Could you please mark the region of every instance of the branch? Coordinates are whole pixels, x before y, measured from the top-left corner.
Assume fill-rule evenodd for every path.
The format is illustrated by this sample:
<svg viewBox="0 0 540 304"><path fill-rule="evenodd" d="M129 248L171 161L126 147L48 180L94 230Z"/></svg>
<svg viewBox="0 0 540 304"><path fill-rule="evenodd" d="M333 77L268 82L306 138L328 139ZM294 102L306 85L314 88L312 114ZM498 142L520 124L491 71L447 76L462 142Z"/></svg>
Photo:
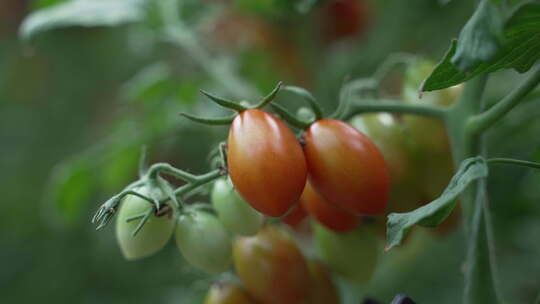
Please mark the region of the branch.
<svg viewBox="0 0 540 304"><path fill-rule="evenodd" d="M540 163L522 160L507 158L491 158L486 161L490 164L508 164L527 167L536 169L540 169Z"/></svg>
<svg viewBox="0 0 540 304"><path fill-rule="evenodd" d="M446 109L433 107L429 106L421 106L404 104L392 103L387 103L381 102L379 103L353 104L349 105L347 112L342 115L339 119L347 120L351 118L356 115L364 113L381 112L386 112L408 114L412 114L431 117L440 119L444 119L448 111Z"/></svg>
<svg viewBox="0 0 540 304"><path fill-rule="evenodd" d="M524 97L536 87L540 81L540 67L538 67L523 83L505 97L498 103L489 109L480 114L470 117L467 123L467 129L473 134L478 134L492 126L520 102L522 101Z"/></svg>

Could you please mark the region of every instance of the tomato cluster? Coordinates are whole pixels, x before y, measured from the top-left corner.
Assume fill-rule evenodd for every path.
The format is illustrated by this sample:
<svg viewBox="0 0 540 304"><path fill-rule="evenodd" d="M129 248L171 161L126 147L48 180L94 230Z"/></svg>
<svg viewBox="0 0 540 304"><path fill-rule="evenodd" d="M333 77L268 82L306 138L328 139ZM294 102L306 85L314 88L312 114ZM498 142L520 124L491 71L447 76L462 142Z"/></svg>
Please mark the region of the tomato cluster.
<svg viewBox="0 0 540 304"><path fill-rule="evenodd" d="M330 228L339 231L347 231L355 228L359 216L382 214L386 208L390 188L389 177L384 159L381 153L369 138L348 124L335 119L320 119L311 124L303 134L303 148L292 131L283 123L270 114L259 110L245 110L234 119L229 133L228 146L228 168L231 179L237 191L252 207L264 214L274 217L285 216L289 211L300 216L286 218L294 223L301 217L301 210L298 204L316 219Z"/></svg>
<svg viewBox="0 0 540 304"><path fill-rule="evenodd" d="M316 304L320 303L331 304L339 304L339 295L327 269L319 261L306 259L291 236L284 230L275 226L267 226L253 236L239 237L233 243L233 258L236 271L243 285L228 282L225 289L222 284L210 289L207 296L206 304L245 303L286 304Z"/></svg>

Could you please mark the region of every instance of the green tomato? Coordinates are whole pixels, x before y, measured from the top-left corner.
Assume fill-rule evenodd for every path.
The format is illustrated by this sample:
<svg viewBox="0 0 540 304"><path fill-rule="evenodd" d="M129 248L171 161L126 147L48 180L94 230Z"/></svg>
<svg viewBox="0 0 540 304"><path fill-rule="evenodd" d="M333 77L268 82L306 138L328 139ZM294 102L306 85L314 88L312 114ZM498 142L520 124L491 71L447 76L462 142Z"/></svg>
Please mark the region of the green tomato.
<svg viewBox="0 0 540 304"><path fill-rule="evenodd" d="M419 172L416 169L412 160L412 143L410 139L411 135L400 120L395 116L389 113L378 113L376 114L364 114L355 116L350 122L352 126L365 134L372 140L382 153L390 172L391 180L391 189L390 198L386 212L404 212L409 211L418 207L423 199L421 193L420 186L417 181Z"/></svg>
<svg viewBox="0 0 540 304"><path fill-rule="evenodd" d="M445 125L440 121L436 119L423 117L415 115L403 115L403 121L405 126L411 135L411 139L414 147L412 153L417 168L421 171L419 180L422 182L424 191L424 200L429 201L438 197L445 188L452 176L454 171L449 139ZM426 92L420 100L418 94L418 90L422 82L434 68L434 63L427 60L420 59L408 67L405 74L402 93L404 102L408 104L420 104L429 105L437 107L447 107L451 105L458 99L462 89L461 85L456 86L442 90L431 92Z"/></svg>
<svg viewBox="0 0 540 304"><path fill-rule="evenodd" d="M140 220L136 220L127 222L128 218L148 212L153 206L147 201L139 197L132 195L128 195L122 200L116 221L116 236L121 250L124 256L127 260L136 260L153 254L163 248L171 237L174 230L175 223L174 208L172 208L173 212L172 217L170 214L157 217L153 213L137 235L132 236L132 233L138 225ZM149 192L147 186L134 190L142 195L148 196Z"/></svg>
<svg viewBox="0 0 540 304"><path fill-rule="evenodd" d="M373 230L363 225L351 232L343 233L337 233L328 229L321 225L313 222L315 244L321 259L331 270L353 283L358 284L364 284L370 281L375 271L378 257L378 243L377 238Z"/></svg>
<svg viewBox="0 0 540 304"><path fill-rule="evenodd" d="M210 273L218 273L223 272L229 269L231 265L231 238L228 232L217 217L203 210L199 210L194 206L195 208L188 210L179 216L175 233L176 242L177 246L184 257L188 262L197 268Z"/></svg>
<svg viewBox="0 0 540 304"><path fill-rule="evenodd" d="M211 195L212 205L216 211L221 222L230 232L240 235L248 236L257 233L261 228L264 222L264 216L249 205L236 191L230 179L226 178L221 178L215 182Z"/></svg>

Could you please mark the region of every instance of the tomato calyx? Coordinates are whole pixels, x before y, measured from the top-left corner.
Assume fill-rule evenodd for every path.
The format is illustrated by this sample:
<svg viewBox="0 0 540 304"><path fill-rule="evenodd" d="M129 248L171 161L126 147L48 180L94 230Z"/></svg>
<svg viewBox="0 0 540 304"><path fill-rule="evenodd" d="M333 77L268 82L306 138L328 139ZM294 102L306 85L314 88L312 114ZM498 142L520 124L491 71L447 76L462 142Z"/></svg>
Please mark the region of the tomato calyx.
<svg viewBox="0 0 540 304"><path fill-rule="evenodd" d="M249 102L243 100L241 101L234 101L213 94L204 90L200 90L201 94L207 97L211 101L224 108L235 111L234 115L212 118L208 118L196 116L182 112L178 114L192 121L203 124L210 125L229 125L239 113L251 109L260 109L269 104L275 99L282 86L282 82L280 81L271 92L254 105L249 105Z"/></svg>

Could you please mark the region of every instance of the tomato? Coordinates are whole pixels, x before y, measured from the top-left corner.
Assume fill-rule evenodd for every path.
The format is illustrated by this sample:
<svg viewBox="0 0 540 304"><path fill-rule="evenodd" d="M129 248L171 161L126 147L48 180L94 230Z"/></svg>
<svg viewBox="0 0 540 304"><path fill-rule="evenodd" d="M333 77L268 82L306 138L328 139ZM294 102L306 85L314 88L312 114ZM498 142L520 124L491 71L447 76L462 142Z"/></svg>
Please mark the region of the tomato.
<svg viewBox="0 0 540 304"><path fill-rule="evenodd" d="M204 304L257 304L246 291L238 284L231 282L217 282L213 284L208 292L204 302Z"/></svg>
<svg viewBox="0 0 540 304"><path fill-rule="evenodd" d="M347 38L351 38L361 34L366 30L369 22L369 9L365 0L332 0L322 7L322 31L325 35L326 40L331 42Z"/></svg>
<svg viewBox="0 0 540 304"><path fill-rule="evenodd" d="M299 304L308 302L310 286L310 274L305 259L292 238L285 231L274 226L267 226L254 236L237 238L233 246L233 258L236 271L249 293L257 300L266 304Z"/></svg>
<svg viewBox="0 0 540 304"><path fill-rule="evenodd" d="M229 269L231 264L231 238L228 232L217 217L205 211L194 208L186 211L179 216L175 234L176 242L177 246L184 257L188 262L197 268L210 273L218 273L223 272Z"/></svg>
<svg viewBox="0 0 540 304"><path fill-rule="evenodd" d="M299 203L292 207L292 209L283 217L282 221L288 225L293 228L297 228L303 220L307 218L307 213L302 204Z"/></svg>
<svg viewBox="0 0 540 304"><path fill-rule="evenodd" d="M122 200L116 221L116 236L121 250L124 256L127 260L136 260L153 254L163 248L171 237L174 230L175 221L174 208L171 208L173 214L167 214L159 217L152 214L140 231L135 236L131 236L141 220L126 222L128 218L146 213L153 207L149 202L139 197L132 195L128 195ZM135 189L138 193L145 196L149 195L149 189L146 187Z"/></svg>
<svg viewBox="0 0 540 304"><path fill-rule="evenodd" d="M308 266L310 271L311 277L311 285L310 304L339 304L340 302L339 296L336 287L333 282L329 272L321 263L317 261L312 260L308 262Z"/></svg>
<svg viewBox="0 0 540 304"><path fill-rule="evenodd" d="M446 187L453 174L454 170L449 139L444 123L436 119L412 115L403 115L404 124L408 129L411 136L411 140L414 144L413 161L420 172L418 177L423 185L424 193L424 198L431 200L439 196ZM408 67L405 74L402 93L404 102L410 104L425 104L438 107L447 107L454 103L461 93L462 89L461 85L438 91L424 93L421 99L418 98L418 89L423 81L434 68L434 63L423 59L419 59L413 64Z"/></svg>
<svg viewBox="0 0 540 304"><path fill-rule="evenodd" d="M389 113L378 113L376 114L366 114L355 116L349 123L369 137L379 149L382 153L388 166L391 182L391 190L387 212L406 212L414 209L418 207L425 196L420 188L425 185L417 180L422 179L412 156L413 150L412 135L408 129L399 118Z"/></svg>
<svg viewBox="0 0 540 304"><path fill-rule="evenodd" d="M314 187L328 202L355 214L370 215L383 213L387 205L390 186L390 179L385 161L380 151L370 139L350 125L341 121L332 119L321 119L312 124L304 134L306 159L309 173L309 180Z"/></svg>
<svg viewBox="0 0 540 304"><path fill-rule="evenodd" d="M368 282L372 277L375 271L378 257L378 243L377 238L373 230L363 226L351 232L343 233L337 233L324 227L314 222L314 236L316 247L322 261L326 263L331 270L352 282L358 284L363 284Z"/></svg>
<svg viewBox="0 0 540 304"><path fill-rule="evenodd" d="M236 191L233 186L231 181L227 178L222 178L217 180L214 184L211 196L212 204L218 215L219 219L226 228L231 232L240 235L253 235L259 231L264 221L264 216L249 205Z"/></svg>
<svg viewBox="0 0 540 304"><path fill-rule="evenodd" d="M227 156L229 173L236 189L247 202L253 207L264 214L275 217L283 216L298 200L306 183L307 171L305 158L300 144L291 130L283 123L270 114L256 109L242 111L234 120L229 131Z"/></svg>
<svg viewBox="0 0 540 304"><path fill-rule="evenodd" d="M316 192L309 182L308 182L301 197L300 201L305 210L320 223L330 229L335 231L342 232L353 230L358 224L360 220L360 217L343 210L325 201L325 199Z"/></svg>

